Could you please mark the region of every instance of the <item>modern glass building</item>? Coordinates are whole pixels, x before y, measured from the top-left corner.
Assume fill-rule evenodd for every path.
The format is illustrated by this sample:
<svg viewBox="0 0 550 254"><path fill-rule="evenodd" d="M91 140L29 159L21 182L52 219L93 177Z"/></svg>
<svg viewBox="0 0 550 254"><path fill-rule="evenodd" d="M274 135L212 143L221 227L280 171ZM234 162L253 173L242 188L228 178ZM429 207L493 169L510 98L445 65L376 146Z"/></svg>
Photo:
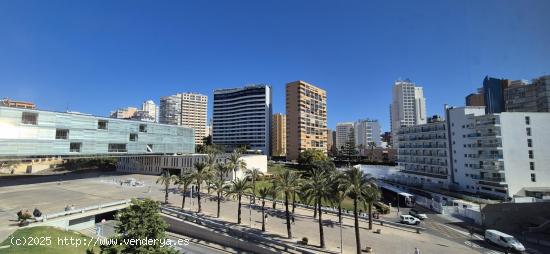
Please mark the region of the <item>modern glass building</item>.
<svg viewBox="0 0 550 254"><path fill-rule="evenodd" d="M271 151L270 138L272 112L271 105L271 87L267 85L253 85L240 88L214 90L213 123L213 133L212 138L214 144L225 146L227 151L240 146L245 146L249 149L259 151L263 154L269 156Z"/></svg>
<svg viewBox="0 0 550 254"><path fill-rule="evenodd" d="M0 107L0 157L43 156L83 156L87 155L164 154L185 154L194 152L194 133L193 129L181 126L168 125L95 116L78 113L66 113L5 107Z"/></svg>

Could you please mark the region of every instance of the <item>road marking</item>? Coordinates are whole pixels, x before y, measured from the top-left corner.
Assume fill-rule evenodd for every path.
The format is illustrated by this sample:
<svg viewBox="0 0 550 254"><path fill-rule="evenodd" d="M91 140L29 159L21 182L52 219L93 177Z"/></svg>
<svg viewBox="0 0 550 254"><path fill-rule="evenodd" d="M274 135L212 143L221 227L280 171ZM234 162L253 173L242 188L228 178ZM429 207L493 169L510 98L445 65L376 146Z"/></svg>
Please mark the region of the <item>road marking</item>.
<svg viewBox="0 0 550 254"><path fill-rule="evenodd" d="M443 226L459 233L466 236L470 236L470 234L468 232L462 231L446 225L442 224L441 225ZM473 234L473 237L478 239L479 240L483 240L485 239L476 234Z"/></svg>
<svg viewBox="0 0 550 254"><path fill-rule="evenodd" d="M473 248L480 248L482 247L470 241L465 241L464 244Z"/></svg>

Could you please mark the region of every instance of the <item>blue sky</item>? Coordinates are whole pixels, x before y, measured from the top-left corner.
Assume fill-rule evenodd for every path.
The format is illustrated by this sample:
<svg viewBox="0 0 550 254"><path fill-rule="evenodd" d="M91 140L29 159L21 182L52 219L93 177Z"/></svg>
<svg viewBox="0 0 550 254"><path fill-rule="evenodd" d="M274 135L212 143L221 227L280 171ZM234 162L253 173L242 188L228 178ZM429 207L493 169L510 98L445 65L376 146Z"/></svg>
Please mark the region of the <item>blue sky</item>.
<svg viewBox="0 0 550 254"><path fill-rule="evenodd" d="M63 111L67 109L104 116L112 109L139 104L150 97L158 102L160 96L189 91L211 95L214 88L236 87L252 83L266 83L273 86L274 112L284 112L284 83L301 79L328 90L328 127L339 122L369 117L380 120L384 129L388 129L392 82L399 78L408 78L424 87L429 114L441 114L444 104L463 105L465 95L477 88L485 75L515 79L529 79L550 73L550 1L457 1L280 1L14 1L0 1L0 96L36 102L40 108Z"/></svg>

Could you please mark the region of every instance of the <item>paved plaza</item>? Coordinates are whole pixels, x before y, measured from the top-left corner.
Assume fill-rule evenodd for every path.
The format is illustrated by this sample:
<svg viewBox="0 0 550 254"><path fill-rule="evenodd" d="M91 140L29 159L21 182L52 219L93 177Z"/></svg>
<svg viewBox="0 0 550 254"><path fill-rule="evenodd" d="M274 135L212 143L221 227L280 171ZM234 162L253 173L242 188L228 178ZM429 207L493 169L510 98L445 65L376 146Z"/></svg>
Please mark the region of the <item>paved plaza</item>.
<svg viewBox="0 0 550 254"><path fill-rule="evenodd" d="M147 197L160 201L164 199L163 186L155 184L156 176L136 175L114 175L70 180L59 179L32 184L29 180L27 184L0 187L0 241L17 229L15 213L20 210L39 208L45 214L63 211L68 204L78 208L135 197ZM412 253L415 247L421 248L422 253L480 253L464 244L451 241L430 233L417 234L410 231L374 224L374 230L381 229L383 233L377 234L369 230L366 222L361 222L361 238L363 248L366 245L373 247L376 253ZM318 225L311 210L296 208L296 220L292 226L294 241L307 236L311 245L318 245ZM323 214L325 225L325 237L327 249L340 252L340 229L335 215ZM271 211L267 221L267 233L271 234L280 235L283 240L286 235L286 228L284 214L284 206L279 202L277 211ZM352 218L346 218L342 229L344 253L353 253L355 249L355 241ZM257 229L261 229L261 214L259 210L250 210L243 204L242 226L250 226ZM222 210L221 219L233 223L237 221L237 203L229 199L222 203ZM216 204L214 200L203 199L203 210L205 216L215 217ZM143 182L143 186L135 187L118 184L118 180L125 180L131 178ZM181 206L181 197L174 188L170 196L170 203L175 206ZM186 209L195 211L197 206L196 199L187 198ZM243 198L245 204L249 201ZM272 206L269 201L266 206Z"/></svg>

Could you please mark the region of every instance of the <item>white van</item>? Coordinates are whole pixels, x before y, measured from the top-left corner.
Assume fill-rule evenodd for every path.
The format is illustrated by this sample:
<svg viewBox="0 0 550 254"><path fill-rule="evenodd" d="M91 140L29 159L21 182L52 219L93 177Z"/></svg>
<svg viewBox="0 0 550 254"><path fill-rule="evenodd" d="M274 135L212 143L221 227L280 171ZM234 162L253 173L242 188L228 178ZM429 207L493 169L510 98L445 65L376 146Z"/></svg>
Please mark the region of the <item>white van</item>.
<svg viewBox="0 0 550 254"><path fill-rule="evenodd" d="M525 247L518 241L512 236L496 230L490 229L485 231L485 240L493 243L499 246L503 247L507 249L514 250L521 252L525 251Z"/></svg>
<svg viewBox="0 0 550 254"><path fill-rule="evenodd" d="M420 222L421 221L417 218L410 215L400 215L400 222L404 224L414 225L418 225Z"/></svg>

